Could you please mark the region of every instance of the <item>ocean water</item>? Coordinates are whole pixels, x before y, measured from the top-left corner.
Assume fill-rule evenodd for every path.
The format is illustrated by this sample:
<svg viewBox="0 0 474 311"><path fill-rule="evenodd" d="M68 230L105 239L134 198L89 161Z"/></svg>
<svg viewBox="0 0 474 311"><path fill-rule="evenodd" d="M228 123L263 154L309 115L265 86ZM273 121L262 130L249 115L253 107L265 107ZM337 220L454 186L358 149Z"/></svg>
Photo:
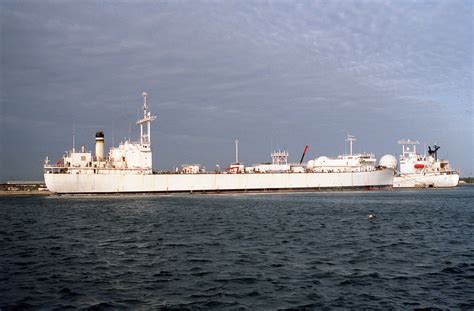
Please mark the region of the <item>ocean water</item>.
<svg viewBox="0 0 474 311"><path fill-rule="evenodd" d="M233 195L194 195L94 197L0 197L0 309L50 309L54 308L131 309L300 309L342 308L349 309L408 309L427 308L474 310L474 187L466 186L448 190L436 189L387 191ZM367 218L370 213L377 215L374 221Z"/></svg>

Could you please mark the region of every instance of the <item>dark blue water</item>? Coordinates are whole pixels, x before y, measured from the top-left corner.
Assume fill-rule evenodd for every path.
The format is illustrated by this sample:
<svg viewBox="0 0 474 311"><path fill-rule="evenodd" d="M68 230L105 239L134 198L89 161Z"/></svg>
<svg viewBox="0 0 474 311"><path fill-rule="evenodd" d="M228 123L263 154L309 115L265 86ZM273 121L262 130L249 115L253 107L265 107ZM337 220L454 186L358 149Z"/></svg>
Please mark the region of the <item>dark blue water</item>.
<svg viewBox="0 0 474 311"><path fill-rule="evenodd" d="M427 307L473 310L474 306L474 186L445 190L346 192L246 195L202 195L99 197L0 197L0 239L1 243L0 308L41 308L144 309L155 308L182 309L213 308L217 309L334 308L363 309L411 309ZM375 221L368 221L369 213L376 213Z"/></svg>

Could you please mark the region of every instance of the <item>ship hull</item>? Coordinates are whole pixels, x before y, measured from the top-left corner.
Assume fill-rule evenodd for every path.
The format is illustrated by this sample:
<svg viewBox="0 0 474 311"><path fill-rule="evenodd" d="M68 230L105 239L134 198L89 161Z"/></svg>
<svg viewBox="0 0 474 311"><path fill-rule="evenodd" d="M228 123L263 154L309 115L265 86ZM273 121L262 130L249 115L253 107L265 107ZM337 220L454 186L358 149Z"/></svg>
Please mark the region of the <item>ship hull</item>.
<svg viewBox="0 0 474 311"><path fill-rule="evenodd" d="M284 191L310 191L336 189L340 190L351 189L391 188L393 184L393 170L388 169L366 172L326 173L272 173L238 174L146 174L88 174L48 173L44 175L46 185L51 192L62 194L102 194L125 193L213 193L232 191L239 192Z"/></svg>
<svg viewBox="0 0 474 311"><path fill-rule="evenodd" d="M399 175L394 177L394 187L397 188L445 188L456 187L459 182L459 174L443 174L427 173L425 174L407 174Z"/></svg>

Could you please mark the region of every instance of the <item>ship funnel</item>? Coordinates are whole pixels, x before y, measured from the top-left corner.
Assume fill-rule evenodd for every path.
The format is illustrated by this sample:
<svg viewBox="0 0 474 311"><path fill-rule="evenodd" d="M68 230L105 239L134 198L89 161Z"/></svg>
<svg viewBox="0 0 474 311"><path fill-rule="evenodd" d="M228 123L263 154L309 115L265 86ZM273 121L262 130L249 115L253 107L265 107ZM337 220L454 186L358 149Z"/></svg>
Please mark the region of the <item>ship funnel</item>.
<svg viewBox="0 0 474 311"><path fill-rule="evenodd" d="M95 152L96 160L99 161L103 161L104 159L104 133L101 131L95 133Z"/></svg>

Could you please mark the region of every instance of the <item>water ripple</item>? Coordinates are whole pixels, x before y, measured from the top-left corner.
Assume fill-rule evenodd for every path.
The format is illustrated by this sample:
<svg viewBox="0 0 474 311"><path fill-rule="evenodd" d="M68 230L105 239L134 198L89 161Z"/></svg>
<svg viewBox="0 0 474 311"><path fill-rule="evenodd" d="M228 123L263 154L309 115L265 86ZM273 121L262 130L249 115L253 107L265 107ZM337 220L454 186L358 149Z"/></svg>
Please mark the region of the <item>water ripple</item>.
<svg viewBox="0 0 474 311"><path fill-rule="evenodd" d="M447 190L352 192L212 196L208 195L93 197L0 197L0 239L2 247L0 278L0 309L82 309L91 310L146 309L184 310L207 309L319 309L323 308L366 309L474 309L474 213L471 206L474 195L474 186ZM376 221L367 221L368 213L377 213Z"/></svg>

